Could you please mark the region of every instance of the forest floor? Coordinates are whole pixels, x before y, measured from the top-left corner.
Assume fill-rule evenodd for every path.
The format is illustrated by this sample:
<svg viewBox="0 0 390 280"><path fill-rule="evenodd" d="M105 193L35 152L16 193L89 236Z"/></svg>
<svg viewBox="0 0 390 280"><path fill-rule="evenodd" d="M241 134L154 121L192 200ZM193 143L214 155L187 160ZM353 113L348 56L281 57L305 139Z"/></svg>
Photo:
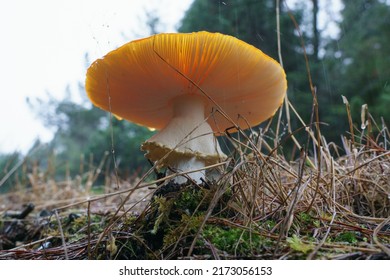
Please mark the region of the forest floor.
<svg viewBox="0 0 390 280"><path fill-rule="evenodd" d="M337 155L323 139L321 145L316 144L317 138L310 134L314 149L313 156L309 157L308 152L302 149L298 158L290 162L271 148L267 154L260 152L270 147L256 134L233 141L236 145L231 157L217 167L222 175L218 182L205 182L200 185L191 182L181 185L172 184L169 178L154 180L148 177L127 181L111 175L101 186L94 181L97 169L64 181L56 181L48 177L37 165L25 174L26 181L18 183L12 191L0 195L0 259L390 259L390 158L388 129L380 130L376 136L362 133L358 142L353 138L344 138L344 155Z"/></svg>

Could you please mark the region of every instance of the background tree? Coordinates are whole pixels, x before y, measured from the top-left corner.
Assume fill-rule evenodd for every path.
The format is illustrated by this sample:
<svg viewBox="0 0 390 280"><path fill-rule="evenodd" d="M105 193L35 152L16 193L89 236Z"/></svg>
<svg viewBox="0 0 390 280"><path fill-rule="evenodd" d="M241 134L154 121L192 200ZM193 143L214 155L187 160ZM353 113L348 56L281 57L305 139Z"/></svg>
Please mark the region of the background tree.
<svg viewBox="0 0 390 280"><path fill-rule="evenodd" d="M18 183L20 177L20 161L22 160L22 156L21 154L17 152L12 152L14 153L4 154L0 154L0 194L5 193ZM19 169L19 170L14 170L16 169L14 168Z"/></svg>
<svg viewBox="0 0 390 280"><path fill-rule="evenodd" d="M339 25L341 31L339 37L333 43L328 45L326 58L333 83L333 90L347 97L351 104L352 110L355 116L355 120L359 120L360 109L363 104L367 103L372 114L378 118L383 116L385 120L390 120L390 112L388 109L390 105L390 85L389 81L390 75L390 27L390 6L385 1L373 0L357 0L355 1L343 1L344 7L341 13L342 19Z"/></svg>
<svg viewBox="0 0 390 280"><path fill-rule="evenodd" d="M88 166L91 158L95 168L106 157L105 153L115 156L118 172L125 177L129 177L135 173L143 171L150 166L140 150L140 144L153 134L147 129L126 121L119 121L114 117L110 117L109 113L92 106L85 93L84 87L80 84L79 89L83 102L77 103L70 99L71 95L68 88L66 98L59 101L49 96L48 101L38 100L35 103L29 102L47 127L51 128L55 131L54 138L45 149L48 158L54 155L56 163L56 174L62 176L68 173L71 175L79 174L81 165ZM107 161L108 167L108 171L112 171L114 167L112 156L109 156Z"/></svg>
<svg viewBox="0 0 390 280"><path fill-rule="evenodd" d="M312 12L312 29L313 37L312 35L313 53L313 58L316 62L319 58L319 54L320 38L320 33L318 27L318 17L319 5L318 0L312 0L312 7L313 5Z"/></svg>

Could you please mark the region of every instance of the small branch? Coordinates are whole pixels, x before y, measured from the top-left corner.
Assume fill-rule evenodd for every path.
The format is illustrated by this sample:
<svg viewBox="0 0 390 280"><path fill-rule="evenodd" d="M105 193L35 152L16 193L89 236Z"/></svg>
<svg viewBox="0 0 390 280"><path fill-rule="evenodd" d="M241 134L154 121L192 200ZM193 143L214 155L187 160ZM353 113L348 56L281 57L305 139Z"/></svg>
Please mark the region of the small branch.
<svg viewBox="0 0 390 280"><path fill-rule="evenodd" d="M390 217L388 217L388 218L378 225L375 229L373 233L373 240L381 250L385 253L390 257L390 249L386 246L379 242L377 235L379 231L380 231L382 227L390 222Z"/></svg>
<svg viewBox="0 0 390 280"><path fill-rule="evenodd" d="M58 223L58 227L60 232L62 241L64 248L65 259L68 260L69 260L68 255L67 248L64 235L61 223L60 217L59 217L57 209L55 209L54 212Z"/></svg>

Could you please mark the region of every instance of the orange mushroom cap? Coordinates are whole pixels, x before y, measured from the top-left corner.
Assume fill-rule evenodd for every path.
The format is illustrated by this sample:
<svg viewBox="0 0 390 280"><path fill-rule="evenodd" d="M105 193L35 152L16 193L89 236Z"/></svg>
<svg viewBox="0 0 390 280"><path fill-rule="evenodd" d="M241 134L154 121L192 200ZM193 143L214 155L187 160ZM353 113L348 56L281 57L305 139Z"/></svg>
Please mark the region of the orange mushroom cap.
<svg viewBox="0 0 390 280"><path fill-rule="evenodd" d="M214 102L206 98L205 113L211 113L215 103L237 124L243 129L259 124L273 115L282 103L287 89L286 75L282 67L274 60L255 47L231 36L202 31L193 33L158 34L147 38L130 42L109 53L101 59L96 60L88 69L86 80L86 91L93 104L100 108L111 112L117 116L135 123L160 130L165 127L172 117L172 100L186 94L205 96L191 81L201 88ZM214 132L220 132L232 126L232 123L220 114L214 114L209 123Z"/></svg>

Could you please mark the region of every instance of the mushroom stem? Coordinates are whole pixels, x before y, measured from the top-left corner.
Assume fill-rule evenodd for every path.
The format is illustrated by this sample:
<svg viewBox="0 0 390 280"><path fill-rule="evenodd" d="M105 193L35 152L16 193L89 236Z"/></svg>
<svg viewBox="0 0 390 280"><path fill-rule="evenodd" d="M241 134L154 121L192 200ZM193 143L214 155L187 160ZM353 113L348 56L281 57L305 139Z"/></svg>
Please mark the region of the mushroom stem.
<svg viewBox="0 0 390 280"><path fill-rule="evenodd" d="M195 181L197 183L201 183L201 178L205 178L205 170L201 171L191 172L189 171L200 169L204 167L205 167L205 165L204 161L200 160L199 160L195 157L193 157L189 159L178 160L175 167L172 167L172 169L178 172L190 172L183 176L179 176L175 177L173 181L178 184L182 184L186 182L188 177ZM167 171L167 175L169 175L175 173L168 169Z"/></svg>
<svg viewBox="0 0 390 280"><path fill-rule="evenodd" d="M161 160L160 166L168 166L173 170L177 172L186 172L202 168L209 164L215 163L226 156L222 151L216 139L210 126L205 120L205 103L203 98L198 95L191 95L187 94L172 100L172 117L167 126L149 139L143 144L141 149L148 152L144 155L152 161ZM186 175L198 183L201 183L201 177L205 178L205 171L196 171ZM183 176L177 176L174 181L177 183L184 183L187 179Z"/></svg>

